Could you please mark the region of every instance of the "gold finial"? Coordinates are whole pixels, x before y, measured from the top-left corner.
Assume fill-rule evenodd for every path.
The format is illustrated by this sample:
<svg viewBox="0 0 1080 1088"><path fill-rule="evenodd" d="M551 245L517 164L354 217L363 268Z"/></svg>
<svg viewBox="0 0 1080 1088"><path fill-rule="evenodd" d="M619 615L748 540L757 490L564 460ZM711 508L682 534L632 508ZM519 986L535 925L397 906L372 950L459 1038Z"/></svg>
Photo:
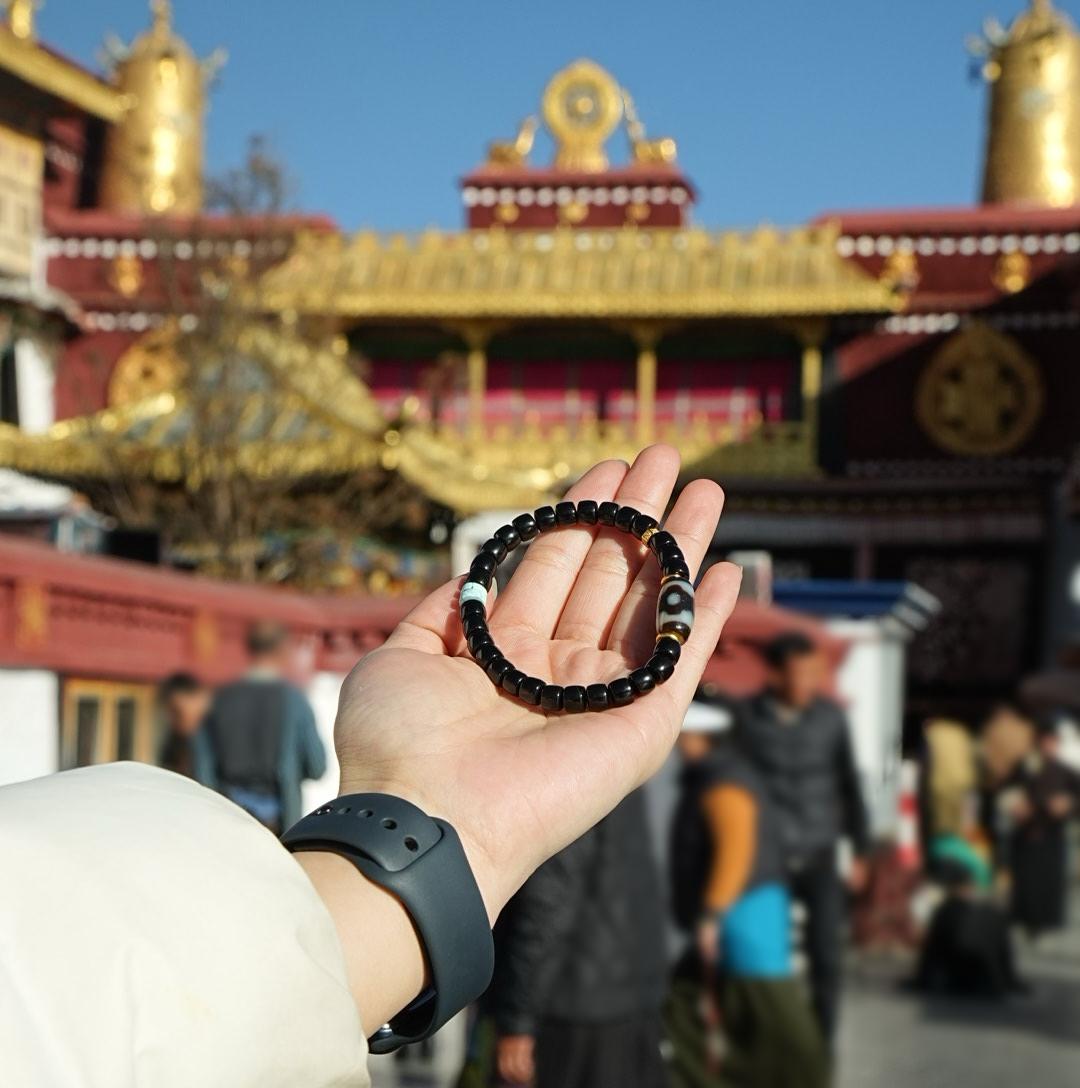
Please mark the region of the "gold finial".
<svg viewBox="0 0 1080 1088"><path fill-rule="evenodd" d="M8 12L8 23L12 34L17 38L23 40L32 40L35 36L35 21L36 11L39 6L39 0L8 0L7 6Z"/></svg>
<svg viewBox="0 0 1080 1088"><path fill-rule="evenodd" d="M497 140L489 142L487 164L497 166L517 166L524 165L534 143L537 121L535 117L529 116L521 124L513 140Z"/></svg>
<svg viewBox="0 0 1080 1088"><path fill-rule="evenodd" d="M188 214L200 211L203 197L202 152L206 86L221 62L215 57L200 63L186 42L174 32L170 0L150 0L151 26L127 48L115 43L110 47L117 86L133 103L123 118L108 131L99 196L101 206L109 210L141 214Z"/></svg>
<svg viewBox="0 0 1080 1088"><path fill-rule="evenodd" d="M994 20L987 20L983 35L968 43L973 52L984 59L983 72L991 86L989 118L982 193L984 203L1022 203L1063 206L1080 202L1080 37L1068 16L1048 0L1031 0L1007 30Z"/></svg>
<svg viewBox="0 0 1080 1088"><path fill-rule="evenodd" d="M645 127L638 115L633 101L628 91L624 88L621 92L623 101L623 109L628 137L630 141L634 162L641 163L656 164L660 163L667 164L675 162L677 153L677 146L674 139L667 137L647 140Z"/></svg>
<svg viewBox="0 0 1080 1088"><path fill-rule="evenodd" d="M172 28L172 6L170 0L151 0L150 8L153 18L152 29L156 35L168 35Z"/></svg>

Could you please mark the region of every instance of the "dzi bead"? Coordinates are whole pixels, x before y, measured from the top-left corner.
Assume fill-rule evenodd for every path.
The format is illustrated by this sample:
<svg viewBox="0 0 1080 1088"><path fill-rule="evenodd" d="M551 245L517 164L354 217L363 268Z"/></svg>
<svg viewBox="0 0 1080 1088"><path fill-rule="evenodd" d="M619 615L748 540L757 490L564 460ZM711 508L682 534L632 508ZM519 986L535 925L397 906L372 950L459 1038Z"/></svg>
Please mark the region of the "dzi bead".
<svg viewBox="0 0 1080 1088"><path fill-rule="evenodd" d="M694 614L694 590L692 584L687 580L681 578L663 582L657 601L656 626L658 634L676 636L684 641L689 635L693 624Z"/></svg>

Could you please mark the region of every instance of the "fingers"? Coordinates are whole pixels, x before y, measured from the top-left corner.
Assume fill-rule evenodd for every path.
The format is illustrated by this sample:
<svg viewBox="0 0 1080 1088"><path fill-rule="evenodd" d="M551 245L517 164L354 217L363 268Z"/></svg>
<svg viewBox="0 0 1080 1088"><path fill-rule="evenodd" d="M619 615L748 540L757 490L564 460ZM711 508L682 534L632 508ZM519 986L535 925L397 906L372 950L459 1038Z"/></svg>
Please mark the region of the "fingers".
<svg viewBox="0 0 1080 1088"><path fill-rule="evenodd" d="M587 724L575 716L549 718L544 726L519 739L528 752L523 760L530 773L529 807L552 817L545 822L545 848L550 854L578 837L657 770L670 751L689 705L736 600L741 579L741 569L730 563L720 563L707 570L698 588L695 625L669 682L624 708L588 715Z"/></svg>
<svg viewBox="0 0 1080 1088"><path fill-rule="evenodd" d="M650 556L642 567L622 602L609 634L607 647L620 653L636 666L649 656L655 639L655 614L661 574L658 562ZM692 577L696 574L712 542L723 507L724 493L718 484L708 480L696 480L686 486L663 526L674 535L685 555Z"/></svg>
<svg viewBox="0 0 1080 1088"><path fill-rule="evenodd" d="M526 628L544 640L551 637L598 528L578 525L561 529L541 537L530 544L523 560L506 587L492 616L502 630L511 627ZM567 492L566 499L573 501L589 498L604 502L614 496L627 472L627 466L622 461L607 461L594 466Z"/></svg>
<svg viewBox="0 0 1080 1088"><path fill-rule="evenodd" d="M637 538L625 533L607 530L599 534L593 542L556 628L555 636L601 647L629 587L648 557ZM627 505L660 520L677 479L680 461L677 451L670 446L654 445L641 452L627 473L614 497L620 505Z"/></svg>
<svg viewBox="0 0 1080 1088"><path fill-rule="evenodd" d="M389 636L384 645L391 647L409 648L437 654L457 655L461 652L464 644L458 610L458 595L467 575L453 578L432 592L411 610Z"/></svg>

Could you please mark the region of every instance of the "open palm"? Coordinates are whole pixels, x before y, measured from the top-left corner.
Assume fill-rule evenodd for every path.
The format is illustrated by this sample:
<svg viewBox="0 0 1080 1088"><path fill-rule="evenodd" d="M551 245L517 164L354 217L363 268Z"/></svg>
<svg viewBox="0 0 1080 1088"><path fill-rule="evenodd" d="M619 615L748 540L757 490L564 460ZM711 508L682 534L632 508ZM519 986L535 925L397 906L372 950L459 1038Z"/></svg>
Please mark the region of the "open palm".
<svg viewBox="0 0 1080 1088"><path fill-rule="evenodd" d="M737 594L740 574L730 563L711 567L697 589L697 620L671 681L627 706L572 715L550 715L503 694L466 652L457 613L461 577L433 592L402 622L385 644L358 663L343 687L336 729L343 792L380 791L402 795L453 824L461 836L492 918L535 866L580 835L651 774L665 758ZM503 653L523 672L562 685L610 681L643 663L652 651L659 570L636 538L597 526L572 526L543 536L532 544L503 594L488 609L491 632ZM678 454L667 446L647 448L629 469L622 461L598 464L570 490L567 499L616 500L659 518L668 504L679 470ZM695 572L711 542L724 500L720 488L709 481L695 481L684 488L666 523Z"/></svg>

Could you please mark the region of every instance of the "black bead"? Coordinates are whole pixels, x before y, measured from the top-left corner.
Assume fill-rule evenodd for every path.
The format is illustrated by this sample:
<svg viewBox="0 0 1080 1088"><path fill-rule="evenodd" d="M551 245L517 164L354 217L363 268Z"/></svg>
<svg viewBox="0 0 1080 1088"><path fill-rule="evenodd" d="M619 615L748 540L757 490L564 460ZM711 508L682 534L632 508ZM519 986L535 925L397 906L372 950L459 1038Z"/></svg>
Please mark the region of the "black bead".
<svg viewBox="0 0 1080 1088"><path fill-rule="evenodd" d="M535 520L532 514L527 513L519 515L512 520L512 525L518 532L522 541L526 542L530 541L536 537L538 533L538 528Z"/></svg>
<svg viewBox="0 0 1080 1088"><path fill-rule="evenodd" d="M498 528L493 535L504 544L507 552L513 551L521 542L522 538L518 530L511 523Z"/></svg>
<svg viewBox="0 0 1080 1088"><path fill-rule="evenodd" d="M578 521L583 524L592 525L597 524L598 514L598 504L592 500L584 500L577 503L577 509Z"/></svg>
<svg viewBox="0 0 1080 1088"><path fill-rule="evenodd" d="M541 693L545 685L541 679L533 677L527 677L521 681L518 690L518 697L528 704L535 706L540 705Z"/></svg>
<svg viewBox="0 0 1080 1088"><path fill-rule="evenodd" d="M474 658L481 667L485 668L493 661L500 657L504 656L500 650L492 642L481 645L473 654Z"/></svg>
<svg viewBox="0 0 1080 1088"><path fill-rule="evenodd" d="M512 695L517 695L520 683L526 678L526 674L519 669L513 668L503 676L501 683L502 689Z"/></svg>
<svg viewBox="0 0 1080 1088"><path fill-rule="evenodd" d="M485 616L472 614L466 617L462 621L462 630L466 640L475 633L483 632L487 630L487 622Z"/></svg>
<svg viewBox="0 0 1080 1088"><path fill-rule="evenodd" d="M577 520L577 512L575 504L569 501L563 501L556 504L555 511L557 524L561 526L576 524Z"/></svg>
<svg viewBox="0 0 1080 1088"><path fill-rule="evenodd" d="M609 683L608 687L611 706L626 706L634 700L634 690L629 677L621 677Z"/></svg>
<svg viewBox="0 0 1080 1088"><path fill-rule="evenodd" d="M672 632L682 636L684 643L691 635L691 626L683 622L670 619L665 621L665 628L666 632Z"/></svg>
<svg viewBox="0 0 1080 1088"><path fill-rule="evenodd" d="M485 541L481 546L480 552L489 554L493 556L497 563L501 563L505 559L507 552L506 544L502 541L494 537Z"/></svg>
<svg viewBox="0 0 1080 1088"><path fill-rule="evenodd" d="M494 639L485 625L475 629L468 633L466 637L466 642L471 653L476 658L481 647L493 644Z"/></svg>
<svg viewBox="0 0 1080 1088"><path fill-rule="evenodd" d="M664 546L660 551L656 553L661 566L665 566L670 561L685 561L685 556L681 549L677 544L670 544Z"/></svg>
<svg viewBox="0 0 1080 1088"><path fill-rule="evenodd" d="M656 519L646 514L640 513L633 519L631 526L631 532L640 539L649 529L654 529L658 528L658 523Z"/></svg>
<svg viewBox="0 0 1080 1088"><path fill-rule="evenodd" d="M460 605L460 614L463 622L469 618L477 616L481 618L486 617L486 607L484 603L478 600L467 600Z"/></svg>
<svg viewBox="0 0 1080 1088"><path fill-rule="evenodd" d="M655 554L659 555L664 547L671 546L678 546L677 542L673 535L665 530L661 530L652 536L648 542L648 546Z"/></svg>
<svg viewBox="0 0 1080 1088"><path fill-rule="evenodd" d="M673 661L677 661L681 654L682 647L678 640L674 638L665 636L661 636L657 638L653 652L658 655L662 654L670 657Z"/></svg>
<svg viewBox="0 0 1080 1088"><path fill-rule="evenodd" d="M656 687L657 679L647 665L635 670L629 674L629 680L635 692L639 694L644 694L652 690Z"/></svg>
<svg viewBox="0 0 1080 1088"><path fill-rule="evenodd" d="M467 580L478 583L487 589L490 589L493 578L494 570L489 568L484 564L478 562L478 560L474 560L469 570Z"/></svg>
<svg viewBox="0 0 1080 1088"><path fill-rule="evenodd" d="M609 706L610 698L607 684L598 683L589 685L586 692L587 696L587 705L590 710L602 710Z"/></svg>
<svg viewBox="0 0 1080 1088"><path fill-rule="evenodd" d="M490 662L486 668L487 675L496 685L500 684L504 676L513 669L513 664L504 657L499 657Z"/></svg>
<svg viewBox="0 0 1080 1088"><path fill-rule="evenodd" d="M472 562L472 568L486 570L493 573L498 565L498 562L493 554L487 551L481 550L474 558Z"/></svg>
<svg viewBox="0 0 1080 1088"><path fill-rule="evenodd" d="M571 685L563 688L563 708L569 713L577 713L582 712L586 709L587 701L586 687L579 685Z"/></svg>
<svg viewBox="0 0 1080 1088"><path fill-rule="evenodd" d="M618 504L611 501L607 501L599 504L598 511L598 520L599 524L612 527L615 523L615 518L619 510Z"/></svg>
<svg viewBox="0 0 1080 1088"><path fill-rule="evenodd" d="M662 684L673 674L675 666L674 662L667 654L657 654L650 658L646 663L645 667L655 676L657 684Z"/></svg>
<svg viewBox="0 0 1080 1088"><path fill-rule="evenodd" d="M564 690L561 685L549 684L544 686L541 693L540 704L543 709L557 711L562 710L564 703Z"/></svg>
<svg viewBox="0 0 1080 1088"><path fill-rule="evenodd" d="M556 526L556 515L553 506L544 506L535 510L534 516L539 532L543 533L550 530Z"/></svg>
<svg viewBox="0 0 1080 1088"><path fill-rule="evenodd" d="M662 567L664 577L674 576L674 577L688 581L690 580L690 572L686 563L680 560L669 563L665 562Z"/></svg>
<svg viewBox="0 0 1080 1088"><path fill-rule="evenodd" d="M640 513L635 508L627 506L620 506L614 520L614 526L623 531L629 532L633 521Z"/></svg>

